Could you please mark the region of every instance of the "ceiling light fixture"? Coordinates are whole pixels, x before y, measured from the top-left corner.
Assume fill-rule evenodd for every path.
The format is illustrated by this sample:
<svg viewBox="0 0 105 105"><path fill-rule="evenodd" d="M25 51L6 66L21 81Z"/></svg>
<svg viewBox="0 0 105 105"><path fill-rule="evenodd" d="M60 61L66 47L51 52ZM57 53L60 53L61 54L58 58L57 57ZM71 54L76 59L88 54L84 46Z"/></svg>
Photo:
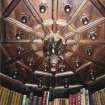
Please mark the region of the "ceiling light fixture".
<svg viewBox="0 0 105 105"><path fill-rule="evenodd" d="M90 46L86 48L86 53L89 57L90 56L93 54L93 48Z"/></svg>
<svg viewBox="0 0 105 105"><path fill-rule="evenodd" d="M19 47L18 46L16 53L17 51L17 55L19 55L25 50L23 48Z"/></svg>
<svg viewBox="0 0 105 105"><path fill-rule="evenodd" d="M67 13L71 12L72 8L72 1L70 0L65 0L64 3L64 11Z"/></svg>
<svg viewBox="0 0 105 105"><path fill-rule="evenodd" d="M38 81L38 88L42 88L42 80L40 78Z"/></svg>
<svg viewBox="0 0 105 105"><path fill-rule="evenodd" d="M22 37L23 33L21 31L17 31L16 36L17 41L18 40L22 39Z"/></svg>
<svg viewBox="0 0 105 105"><path fill-rule="evenodd" d="M67 88L69 87L69 82L68 78L65 78L64 81L64 87Z"/></svg>
<svg viewBox="0 0 105 105"><path fill-rule="evenodd" d="M15 79L17 79L18 73L17 71L14 71L12 78Z"/></svg>
<svg viewBox="0 0 105 105"><path fill-rule="evenodd" d="M25 15L24 14L21 18L21 22L25 24L27 23L29 16Z"/></svg>
<svg viewBox="0 0 105 105"><path fill-rule="evenodd" d="M89 19L87 15L87 14L84 13L81 17L80 21L81 21L83 25L87 25L89 23Z"/></svg>
<svg viewBox="0 0 105 105"><path fill-rule="evenodd" d="M76 68L80 67L80 62L81 64L80 57L78 55L74 61L73 59L73 63Z"/></svg>
<svg viewBox="0 0 105 105"><path fill-rule="evenodd" d="M32 66L33 62L33 57L29 58L31 57L28 57L27 60L29 66Z"/></svg>
<svg viewBox="0 0 105 105"><path fill-rule="evenodd" d="M90 80L94 81L95 79L94 71L92 69L90 72Z"/></svg>
<svg viewBox="0 0 105 105"><path fill-rule="evenodd" d="M96 32L93 31L89 33L89 37L91 40L95 40L97 35Z"/></svg>
<svg viewBox="0 0 105 105"><path fill-rule="evenodd" d="M64 11L67 13L71 12L72 6L71 4L66 4L64 7Z"/></svg>
<svg viewBox="0 0 105 105"><path fill-rule="evenodd" d="M45 13L47 9L47 4L42 2L41 3L39 6L39 9L41 13Z"/></svg>

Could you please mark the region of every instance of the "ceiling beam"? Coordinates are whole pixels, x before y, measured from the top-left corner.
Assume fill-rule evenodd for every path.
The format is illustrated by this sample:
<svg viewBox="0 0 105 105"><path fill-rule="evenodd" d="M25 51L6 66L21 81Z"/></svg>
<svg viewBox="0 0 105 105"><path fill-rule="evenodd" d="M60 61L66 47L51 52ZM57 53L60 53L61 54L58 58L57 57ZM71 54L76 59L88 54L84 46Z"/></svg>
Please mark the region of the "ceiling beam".
<svg viewBox="0 0 105 105"><path fill-rule="evenodd" d="M34 74L37 75L41 75L48 76L52 77L52 73L40 71L34 71Z"/></svg>
<svg viewBox="0 0 105 105"><path fill-rule="evenodd" d="M29 71L32 72L32 69L31 68L20 61L16 61L15 64L17 64L22 67L25 68L29 73Z"/></svg>
<svg viewBox="0 0 105 105"><path fill-rule="evenodd" d="M88 81L87 85L88 83L88 85L92 85L97 83L104 79L105 79L105 74L102 75L98 77L93 81Z"/></svg>
<svg viewBox="0 0 105 105"><path fill-rule="evenodd" d="M10 17L6 17L5 19L4 17L4 21L5 21L16 26L17 27L23 29L25 31L29 32L34 33L32 28L24 24L19 21L17 21L17 20Z"/></svg>
<svg viewBox="0 0 105 105"><path fill-rule="evenodd" d="M78 40L80 41L72 40L67 40L66 45L70 45L79 44L81 45L86 44L94 45L99 44L97 45L101 44L105 44L105 40L94 40L96 41L88 40ZM43 41L42 41L38 39L34 39L36 40L31 41L33 40L10 40L0 41L2 43L10 43L8 44L17 43L38 43L43 45ZM68 48L68 50L69 50L69 49ZM71 51L71 50L70 49L70 51Z"/></svg>
<svg viewBox="0 0 105 105"><path fill-rule="evenodd" d="M97 65L101 66L101 67L105 68L105 63L101 62L100 61L89 58L85 57L86 56L81 56L82 58L92 62Z"/></svg>
<svg viewBox="0 0 105 105"><path fill-rule="evenodd" d="M65 37L65 39L67 39L74 35L80 35L80 33L85 31L100 24L104 22L105 22L105 17L102 17L98 19L92 22L91 22L87 25L77 28L77 30L72 32L69 32L64 35Z"/></svg>
<svg viewBox="0 0 105 105"><path fill-rule="evenodd" d="M22 0L12 0L8 6L2 14L2 17L8 17L11 13L16 7L20 2Z"/></svg>
<svg viewBox="0 0 105 105"><path fill-rule="evenodd" d="M85 68L92 64L92 62L90 61L82 65L78 68L77 67L76 72L80 71Z"/></svg>
<svg viewBox="0 0 105 105"><path fill-rule="evenodd" d="M74 84L76 85L69 85L69 87L67 89L71 89L83 87L85 85L78 84ZM60 90L64 89L62 90L66 89L64 86L57 86L53 89L58 90L62 89Z"/></svg>
<svg viewBox="0 0 105 105"><path fill-rule="evenodd" d="M55 77L60 77L69 75L73 75L75 73L73 71L69 71L67 72L57 73L56 72Z"/></svg>
<svg viewBox="0 0 105 105"><path fill-rule="evenodd" d="M88 40L77 40L79 41L73 40L67 40L66 45L72 45L77 44L82 45L87 44L94 45L99 44L97 45L101 44L105 44L105 40L94 40L96 41Z"/></svg>
<svg viewBox="0 0 105 105"><path fill-rule="evenodd" d="M67 62L65 59L65 63L66 63L66 65L68 65L69 68L72 68L72 71L74 73L74 75L78 82L80 82L82 85L84 85L84 86L88 86L85 84L85 81L82 79L82 77L76 72L75 68L73 68L72 64L70 65L70 63ZM71 67L72 66L72 67Z"/></svg>
<svg viewBox="0 0 105 105"><path fill-rule="evenodd" d="M13 83L21 85L23 84L21 81L14 79L13 78L2 73L0 73L0 82L2 79L10 82L11 83Z"/></svg>

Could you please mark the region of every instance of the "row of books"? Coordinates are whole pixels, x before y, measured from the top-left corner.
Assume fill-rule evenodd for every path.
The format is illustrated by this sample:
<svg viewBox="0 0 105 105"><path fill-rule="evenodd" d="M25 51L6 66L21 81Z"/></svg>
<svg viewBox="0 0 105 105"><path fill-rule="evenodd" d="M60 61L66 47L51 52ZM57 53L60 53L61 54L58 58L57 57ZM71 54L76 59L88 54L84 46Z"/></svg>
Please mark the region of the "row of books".
<svg viewBox="0 0 105 105"><path fill-rule="evenodd" d="M49 100L51 97L51 92L49 91L44 91L44 93L41 97L33 95L35 94L34 92L30 92L30 95L28 96L24 94L19 93L12 90L10 90L1 86L0 89L0 105L105 105L105 89L103 89L99 91L96 92L90 96L89 93L89 91L88 90L84 88L80 89L80 92L73 94L69 94L69 97L67 98L54 98L53 100Z"/></svg>
<svg viewBox="0 0 105 105"><path fill-rule="evenodd" d="M22 101L22 94L19 93L8 89L1 86L0 87L0 105L21 105Z"/></svg>
<svg viewBox="0 0 105 105"><path fill-rule="evenodd" d="M30 95L28 96L24 94L19 93L14 91L1 86L0 87L0 105L48 105L49 101L48 103L49 92L47 91L45 91L43 96L42 97L34 96L34 92L30 92Z"/></svg>
<svg viewBox="0 0 105 105"><path fill-rule="evenodd" d="M93 105L105 105L105 89L103 89L98 91L97 91L93 94L92 95Z"/></svg>
<svg viewBox="0 0 105 105"><path fill-rule="evenodd" d="M89 97L89 93L88 90L87 90L84 88L80 90L81 91L75 94L70 94L68 98L58 98L54 99L51 103L50 101L50 105L90 105Z"/></svg>

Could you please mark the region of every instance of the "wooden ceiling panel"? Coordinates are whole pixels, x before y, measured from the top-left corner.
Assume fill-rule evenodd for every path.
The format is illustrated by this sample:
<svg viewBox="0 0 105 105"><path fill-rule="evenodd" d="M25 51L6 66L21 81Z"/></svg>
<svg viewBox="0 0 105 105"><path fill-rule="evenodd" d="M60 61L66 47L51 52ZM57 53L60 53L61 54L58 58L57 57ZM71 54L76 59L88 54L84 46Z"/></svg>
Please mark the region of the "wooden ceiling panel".
<svg viewBox="0 0 105 105"><path fill-rule="evenodd" d="M7 7L8 7L12 0L1 0L0 3L1 8L0 6L1 9L3 13Z"/></svg>
<svg viewBox="0 0 105 105"><path fill-rule="evenodd" d="M100 41L104 41L105 39L104 32L105 34L105 22L102 23L92 28L88 29L85 31L80 33L80 39L84 40L88 39L89 40L93 40L89 37L90 33L91 32L95 32L96 34L96 40ZM94 40L93 41L94 43Z"/></svg>
<svg viewBox="0 0 105 105"><path fill-rule="evenodd" d="M99 0L102 4L102 6L103 4L105 8L105 0Z"/></svg>
<svg viewBox="0 0 105 105"><path fill-rule="evenodd" d="M10 17L15 19L21 22L22 17L25 16L27 17L27 21L28 22L24 23L30 27L32 27L32 28L36 26L38 22L36 20L32 15L28 8L26 6L24 2L22 0L18 5L12 12L10 15Z"/></svg>
<svg viewBox="0 0 105 105"><path fill-rule="evenodd" d="M71 84L79 83L84 84L89 79L88 76L91 68L95 70L95 73L97 77L104 73L103 66L105 62L105 29L105 19L101 13L105 9L102 9L104 5L104 0L99 1L103 4L101 5L100 6L101 12L99 12L98 8L95 8L99 5L95 5L90 2L93 0L73 0L69 1L72 3L72 8L70 13L65 13L64 8L66 0L22 0L16 7L12 5L12 7L10 6L10 10L5 13L4 14L4 19L6 26L6 37L2 42L2 47L0 46L2 49L4 53L4 55L12 59L9 59L8 63L6 59L7 64L11 69L15 67L19 69L22 69L21 74L23 74L23 81L31 81L36 70L41 71L47 73L52 73L52 75L69 71L73 71L73 77L71 76L67 78L71 79ZM43 50L43 46L44 46L43 42L47 39L46 36L50 37L50 32L52 32L55 36L57 35L62 36L62 38L66 44L64 46L64 60L62 56L62 62L60 59L59 63L56 68L56 72L54 74L51 70L51 65L52 67L50 60L52 56L50 56L49 60L48 58L44 56ZM88 16L89 20L89 24L85 25L84 26L80 20L81 16L84 15L84 13ZM47 6L46 7L46 11L45 13L41 13L39 9L41 2L45 2ZM90 57L86 52L86 49L91 46L94 51ZM90 31L91 32L95 32L96 34L96 39L92 40L89 36ZM5 4L3 11L11 1L12 0L5 0L1 2ZM18 32L22 32L22 36L21 39L16 39L16 36ZM21 20L24 15L28 19L26 23L22 23ZM23 51L19 56L17 53L17 49L22 47ZM63 72L59 66L60 62L61 63L65 66ZM76 59L79 59L79 67L75 67ZM43 80L47 85L47 79ZM62 85L58 78L59 85ZM78 82L77 79L82 79ZM11 11L12 8L16 8ZM30 76L29 78L28 76L28 72ZM39 75L37 79L41 77ZM42 76L42 78L40 79L46 78ZM17 4L15 0L15 5ZM58 34L54 33L58 32ZM10 15L8 14L11 13ZM93 66L96 65L98 66ZM103 70L102 72L100 71Z"/></svg>
<svg viewBox="0 0 105 105"><path fill-rule="evenodd" d="M81 20L81 18L84 14L89 18L89 22L95 21L96 20L102 17L101 13L94 7L90 1L89 0L86 4L85 6L84 4L84 6L81 10L73 21L72 25L71 23L72 26L77 28L83 26L83 24Z"/></svg>

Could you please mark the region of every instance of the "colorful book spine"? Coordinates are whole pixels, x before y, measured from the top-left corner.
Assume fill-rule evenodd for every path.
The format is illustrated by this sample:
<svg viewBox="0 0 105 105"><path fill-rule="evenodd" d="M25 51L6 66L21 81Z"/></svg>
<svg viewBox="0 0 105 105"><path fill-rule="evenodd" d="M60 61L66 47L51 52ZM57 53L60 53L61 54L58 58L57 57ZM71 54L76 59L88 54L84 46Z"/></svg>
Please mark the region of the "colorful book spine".
<svg viewBox="0 0 105 105"><path fill-rule="evenodd" d="M47 91L45 91L43 97L42 101L42 105L46 105L46 102L47 98L46 100L47 95Z"/></svg>
<svg viewBox="0 0 105 105"><path fill-rule="evenodd" d="M86 101L85 92L85 88L83 88L80 90L81 94L81 105L86 105Z"/></svg>
<svg viewBox="0 0 105 105"><path fill-rule="evenodd" d="M46 100L46 104L44 105L48 105L49 103L49 98L50 92L47 92Z"/></svg>
<svg viewBox="0 0 105 105"><path fill-rule="evenodd" d="M37 105L37 101L38 97L36 96L34 96L33 99L33 105Z"/></svg>
<svg viewBox="0 0 105 105"><path fill-rule="evenodd" d="M27 95L23 95L22 105L26 105L26 103Z"/></svg>
<svg viewBox="0 0 105 105"><path fill-rule="evenodd" d="M89 98L89 91L87 90L85 90L85 94L86 100L86 105L90 105L90 104L89 101L90 103Z"/></svg>
<svg viewBox="0 0 105 105"><path fill-rule="evenodd" d="M70 93L69 98L69 105L72 105L72 95Z"/></svg>
<svg viewBox="0 0 105 105"><path fill-rule="evenodd" d="M8 105L9 96L10 92L10 90L7 90L7 94L5 100L6 100L5 105Z"/></svg>
<svg viewBox="0 0 105 105"><path fill-rule="evenodd" d="M34 92L30 92L29 101L29 105L33 105L33 102Z"/></svg>
<svg viewBox="0 0 105 105"><path fill-rule="evenodd" d="M37 105L42 105L42 97L38 97L38 101Z"/></svg>

